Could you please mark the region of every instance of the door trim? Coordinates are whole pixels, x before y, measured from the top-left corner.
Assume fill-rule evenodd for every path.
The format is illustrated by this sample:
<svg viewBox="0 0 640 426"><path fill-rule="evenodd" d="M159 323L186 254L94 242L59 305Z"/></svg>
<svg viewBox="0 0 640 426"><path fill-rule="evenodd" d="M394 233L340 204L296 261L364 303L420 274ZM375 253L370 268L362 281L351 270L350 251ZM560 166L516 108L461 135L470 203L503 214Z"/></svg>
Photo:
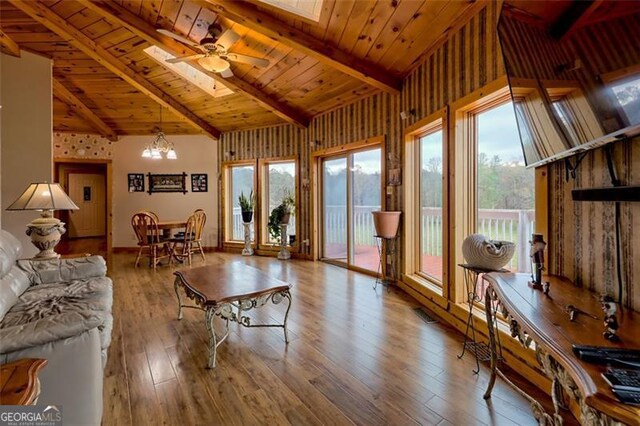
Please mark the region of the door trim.
<svg viewBox="0 0 640 426"><path fill-rule="evenodd" d="M106 169L106 220L106 230L107 252L112 252L112 212L113 190L113 180L112 159L79 159L57 158L54 158L54 178L57 183L60 179L59 166L62 164L74 164L78 165L85 164L104 164Z"/></svg>

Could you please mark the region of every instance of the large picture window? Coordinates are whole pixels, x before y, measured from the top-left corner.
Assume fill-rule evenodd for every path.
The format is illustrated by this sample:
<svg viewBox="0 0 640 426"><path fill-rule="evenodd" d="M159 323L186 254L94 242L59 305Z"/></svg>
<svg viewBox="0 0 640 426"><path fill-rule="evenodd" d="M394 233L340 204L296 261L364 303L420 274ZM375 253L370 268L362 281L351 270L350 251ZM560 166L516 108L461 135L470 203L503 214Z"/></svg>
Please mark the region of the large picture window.
<svg viewBox="0 0 640 426"><path fill-rule="evenodd" d="M272 211L283 202L286 197L293 197L296 205L298 204L296 197L296 163L294 160L286 161L268 162L264 165L265 171L263 182L264 192L265 197L263 203L264 207L261 220L264 229L263 240L268 244L274 244L279 243L271 235L268 231L268 226L269 216ZM296 232L296 215L291 215L287 232L289 236L289 242L295 244Z"/></svg>
<svg viewBox="0 0 640 426"><path fill-rule="evenodd" d="M528 248L528 242L534 229L534 208L535 178L533 169L526 169L512 102L508 101L474 114L477 139L477 192L476 196L477 214L477 224L476 231L495 240L504 240L514 242L520 249L507 266L510 270L520 272L530 272L529 254L521 248Z"/></svg>
<svg viewBox="0 0 640 426"><path fill-rule="evenodd" d="M419 195L420 201L420 228L419 244L420 248L419 271L441 283L443 278L443 132L439 123L419 137L419 159L420 163L419 176L420 191Z"/></svg>
<svg viewBox="0 0 640 426"><path fill-rule="evenodd" d="M404 165L405 177L405 254L405 269L408 279L415 285L425 287L439 295L446 295L448 251L448 208L446 140L447 130L447 110L443 109L419 121L405 131L405 161Z"/></svg>
<svg viewBox="0 0 640 426"><path fill-rule="evenodd" d="M228 183L226 209L227 230L226 235L227 241L244 241L244 234L242 217L238 199L241 193L248 197L254 191L255 179L255 166L251 164L228 165L226 178Z"/></svg>

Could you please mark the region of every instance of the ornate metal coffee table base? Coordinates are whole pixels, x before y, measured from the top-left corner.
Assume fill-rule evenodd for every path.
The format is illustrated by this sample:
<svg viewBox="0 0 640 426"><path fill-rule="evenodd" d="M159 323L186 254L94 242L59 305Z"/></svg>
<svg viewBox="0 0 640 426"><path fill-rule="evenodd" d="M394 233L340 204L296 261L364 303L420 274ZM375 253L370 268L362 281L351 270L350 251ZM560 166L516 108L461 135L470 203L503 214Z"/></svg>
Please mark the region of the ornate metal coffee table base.
<svg viewBox="0 0 640 426"><path fill-rule="evenodd" d="M287 328L287 322L292 300L289 290L266 291L258 295L244 298L240 297L236 300L218 304L207 304L207 300L188 286L184 284L180 276L176 276L174 287L178 301L178 320L183 318L182 308L189 308L199 309L205 311L205 324L207 328L209 340L209 358L207 368L214 368L216 364L217 347L225 341L229 333L229 322L233 321L245 327L276 327L283 328L286 343L289 343ZM277 305L285 299L289 300L282 324L252 324L250 317L241 313L266 305L269 301ZM214 326L214 320L216 315L225 321L225 330L222 336L217 336ZM186 296L195 302L194 306L183 304L180 287L184 289Z"/></svg>

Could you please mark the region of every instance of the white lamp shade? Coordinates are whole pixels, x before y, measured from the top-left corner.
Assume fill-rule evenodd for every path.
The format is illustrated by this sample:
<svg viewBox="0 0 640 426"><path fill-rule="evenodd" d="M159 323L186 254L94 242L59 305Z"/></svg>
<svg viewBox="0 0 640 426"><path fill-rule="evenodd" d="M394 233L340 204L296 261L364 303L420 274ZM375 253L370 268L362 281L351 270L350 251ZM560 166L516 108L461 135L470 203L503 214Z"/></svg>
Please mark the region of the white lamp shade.
<svg viewBox="0 0 640 426"><path fill-rule="evenodd" d="M63 190L58 183L32 183L15 202L10 205L7 210L78 210L79 208Z"/></svg>
<svg viewBox="0 0 640 426"><path fill-rule="evenodd" d="M166 157L168 159L174 160L177 159L177 155L175 150L172 148L167 152Z"/></svg>

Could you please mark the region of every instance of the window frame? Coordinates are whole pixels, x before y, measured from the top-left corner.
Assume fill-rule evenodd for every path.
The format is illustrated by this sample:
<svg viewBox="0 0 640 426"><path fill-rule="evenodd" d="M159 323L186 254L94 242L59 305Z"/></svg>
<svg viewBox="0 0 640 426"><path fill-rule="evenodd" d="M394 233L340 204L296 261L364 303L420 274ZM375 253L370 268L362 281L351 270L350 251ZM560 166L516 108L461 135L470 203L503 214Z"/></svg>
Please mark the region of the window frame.
<svg viewBox="0 0 640 426"><path fill-rule="evenodd" d="M233 206L229 206L230 201L232 204L232 169L238 167L244 167L251 166L254 168L253 179L254 195L258 186L258 181L257 177L258 165L256 160L236 160L222 163L223 191L222 190L223 202L223 216L224 230L223 247L237 247L244 246L244 241L233 239ZM252 228L253 234L252 245L255 249L257 240L257 220L255 219L256 209L254 206L254 218Z"/></svg>
<svg viewBox="0 0 640 426"><path fill-rule="evenodd" d="M449 198L449 160L448 147L449 137L448 108L445 107L409 126L404 130L405 152L404 168L405 172L404 193L405 197L405 220L407 224L404 228L405 251L403 280L408 280L415 284L426 288L440 296L444 296L445 301L449 296L449 274L448 265L450 257L450 222L449 213L450 209ZM442 130L443 161L442 168L443 181L442 186L442 214L443 230L442 241L443 245L442 250L443 275L442 280L420 271L420 251L421 236L414 229L420 229L420 177L421 167L420 138L437 130Z"/></svg>
<svg viewBox="0 0 640 426"><path fill-rule="evenodd" d="M268 242L268 220L270 215L268 198L269 194L269 185L268 170L270 165L281 163L294 163L295 171L294 189L295 203L295 208L293 213L296 218L296 244L289 246L291 252L300 252L302 245L300 239L301 222L299 217L300 205L300 192L299 188L300 174L300 163L295 155L285 157L277 157L258 159L258 166L258 191L255 192L256 200L256 205L254 213L257 216L254 222L259 222L257 235L258 249L268 251L278 251L280 246L274 243Z"/></svg>
<svg viewBox="0 0 640 426"><path fill-rule="evenodd" d="M476 115L509 101L514 101L506 80L498 79L483 88L452 104L450 129L453 135L453 151L449 154L454 164L453 168L459 172L453 173L450 182L450 189L454 195L452 201L455 205L452 211L452 223L456 224L452 238L450 270L453 281L451 301L466 307L466 294L463 270L456 265L464 262L461 248L464 237L476 231L478 222L477 197L477 159L478 155ZM535 231L548 237L548 211L547 166L535 167L534 187Z"/></svg>

